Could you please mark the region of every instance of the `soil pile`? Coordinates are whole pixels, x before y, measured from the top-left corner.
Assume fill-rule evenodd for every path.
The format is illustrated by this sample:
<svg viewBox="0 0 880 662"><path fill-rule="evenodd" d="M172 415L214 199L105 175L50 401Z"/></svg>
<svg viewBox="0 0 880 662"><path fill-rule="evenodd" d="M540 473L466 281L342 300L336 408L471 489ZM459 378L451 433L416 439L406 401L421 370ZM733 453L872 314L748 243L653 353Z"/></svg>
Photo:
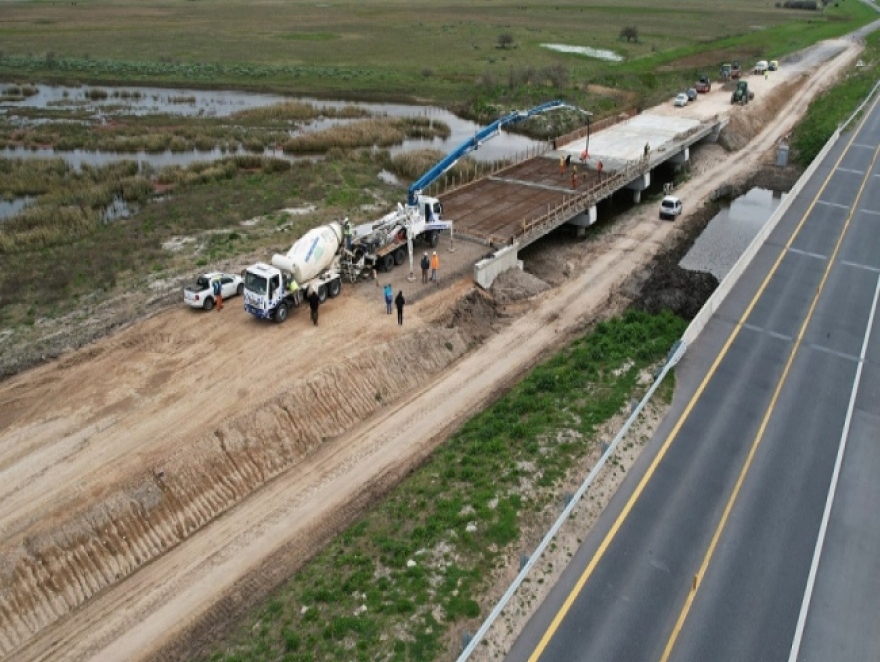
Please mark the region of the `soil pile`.
<svg viewBox="0 0 880 662"><path fill-rule="evenodd" d="M521 269L510 269L497 277L492 286L491 291L495 301L500 304L505 304L524 300L536 296L551 288L548 283L533 275Z"/></svg>

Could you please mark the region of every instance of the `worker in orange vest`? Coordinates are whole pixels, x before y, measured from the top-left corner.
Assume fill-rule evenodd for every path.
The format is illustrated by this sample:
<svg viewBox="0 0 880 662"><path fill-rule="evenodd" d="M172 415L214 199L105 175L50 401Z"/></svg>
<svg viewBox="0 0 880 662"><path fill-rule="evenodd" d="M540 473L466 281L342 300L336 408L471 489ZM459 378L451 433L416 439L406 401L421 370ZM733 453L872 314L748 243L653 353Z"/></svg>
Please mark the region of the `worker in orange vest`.
<svg viewBox="0 0 880 662"><path fill-rule="evenodd" d="M430 262L431 270L431 280L438 283L437 276L437 272L439 268L439 257L436 251L434 251L431 258Z"/></svg>

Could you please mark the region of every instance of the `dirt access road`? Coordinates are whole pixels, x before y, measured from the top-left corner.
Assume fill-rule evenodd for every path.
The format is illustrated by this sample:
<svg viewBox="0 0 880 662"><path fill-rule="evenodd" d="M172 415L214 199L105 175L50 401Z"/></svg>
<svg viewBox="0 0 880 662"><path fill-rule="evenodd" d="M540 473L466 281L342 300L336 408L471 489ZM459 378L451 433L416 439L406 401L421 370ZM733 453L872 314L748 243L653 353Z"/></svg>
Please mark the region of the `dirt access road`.
<svg viewBox="0 0 880 662"><path fill-rule="evenodd" d="M256 324L233 300L224 312L203 314L175 307L46 365L4 381L0 391L0 660L137 660L150 658L198 624L202 633L286 575L420 461L458 425L521 377L532 365L597 319L619 311L618 286L673 238L677 225L658 221L654 205L642 205L594 242L572 244L563 258L545 257L556 266L546 279L557 285L539 298L506 310L464 278L437 289L408 307L402 328L351 289L323 310L318 328L298 314L284 325ZM757 89L755 103L735 110L731 127L764 126L747 148L730 156L714 145L695 164L693 177L677 191L691 210L721 184L753 171L805 109L810 98L831 81L859 53L856 43L841 40L827 47L837 55L806 74L792 67ZM684 111L710 113L730 111L729 93L712 93ZM189 638L164 649L166 658L186 653ZM571 260L570 276L562 277L561 260Z"/></svg>

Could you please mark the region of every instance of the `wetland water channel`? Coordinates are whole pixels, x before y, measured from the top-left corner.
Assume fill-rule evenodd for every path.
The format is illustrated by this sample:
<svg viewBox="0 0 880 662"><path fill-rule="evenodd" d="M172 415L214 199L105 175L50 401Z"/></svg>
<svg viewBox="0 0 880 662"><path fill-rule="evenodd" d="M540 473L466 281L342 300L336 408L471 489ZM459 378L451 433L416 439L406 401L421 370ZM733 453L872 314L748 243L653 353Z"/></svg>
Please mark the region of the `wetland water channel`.
<svg viewBox="0 0 880 662"><path fill-rule="evenodd" d="M21 99L0 101L0 121L26 126L33 121L17 113L18 109L39 109L68 110L86 118L75 121L101 123L113 116L166 115L172 117L227 117L237 112L292 101L328 108L358 107L378 116L403 117L426 117L447 124L451 131L449 138L409 139L389 149L392 155L418 150L433 149L450 152L482 128L480 124L460 118L440 107L384 103L349 102L221 90L200 90L128 87L57 86L35 85L36 93ZM60 158L77 169L83 165L100 166L119 161L137 161L141 167L187 166L193 163L214 160L237 154L255 154L240 147L234 151L219 149L150 153L143 151L127 153L83 150L57 151L51 148L33 149L17 147L0 148L0 159L41 159ZM486 162L515 157L544 144L519 135L503 131L467 156L476 160ZM323 118L302 124L292 135L317 131L352 120ZM0 202L0 221L19 212L32 200L21 199ZM262 155L293 160L316 157L284 154L281 150L267 148ZM11 86L0 81L0 91Z"/></svg>
<svg viewBox="0 0 880 662"><path fill-rule="evenodd" d="M713 217L680 263L681 267L687 270L709 272L720 281L725 277L753 239L779 206L788 194L761 188L752 188L743 195L723 205L721 211Z"/></svg>
<svg viewBox="0 0 880 662"><path fill-rule="evenodd" d="M236 112L294 101L318 107L339 108L351 106L362 108L377 116L404 117L427 117L447 124L452 132L447 139L410 139L390 149L391 154L424 149L437 149L447 152L474 135L483 126L438 107L400 104L339 101L220 90L216 91L151 88L99 88L108 94L106 98L92 99L89 92L94 88L37 85L37 94L18 100L0 102L0 116L5 116L7 121L25 123L25 119L16 115L16 108L65 109L91 115L86 121L100 122L110 115L162 115L186 117L227 117ZM136 160L158 166L177 165L223 157L230 153L219 150L172 153L117 153L77 150L69 152L4 148L0 153L3 158L39 158L60 157L73 164L101 165L117 160ZM502 131L498 137L482 145L468 156L481 161L500 160L543 144L523 136ZM313 132L350 121L345 119L320 119L302 125L296 133ZM269 149L266 154L292 159L304 157L287 156ZM5 89L9 84L0 83L0 89Z"/></svg>

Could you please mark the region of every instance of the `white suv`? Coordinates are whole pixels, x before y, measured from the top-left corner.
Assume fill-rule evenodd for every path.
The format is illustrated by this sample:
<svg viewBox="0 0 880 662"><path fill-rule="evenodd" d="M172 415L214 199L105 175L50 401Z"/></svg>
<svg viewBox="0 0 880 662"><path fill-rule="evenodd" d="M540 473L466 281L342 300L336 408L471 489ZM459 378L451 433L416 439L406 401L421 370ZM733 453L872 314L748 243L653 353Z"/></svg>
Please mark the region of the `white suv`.
<svg viewBox="0 0 880 662"><path fill-rule="evenodd" d="M668 218L674 221L674 218L682 213L682 202L676 196L665 196L660 203L659 218L663 220Z"/></svg>

